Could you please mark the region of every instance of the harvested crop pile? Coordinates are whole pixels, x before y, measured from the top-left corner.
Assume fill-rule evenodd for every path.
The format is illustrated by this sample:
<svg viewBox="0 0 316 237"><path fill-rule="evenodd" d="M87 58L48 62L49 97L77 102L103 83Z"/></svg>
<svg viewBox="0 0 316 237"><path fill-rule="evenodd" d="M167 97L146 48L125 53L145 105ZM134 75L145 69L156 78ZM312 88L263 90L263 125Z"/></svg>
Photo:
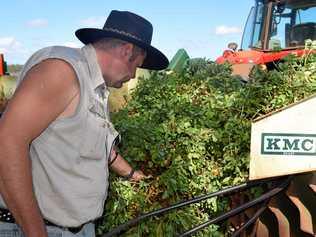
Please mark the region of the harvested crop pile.
<svg viewBox="0 0 316 237"><path fill-rule="evenodd" d="M244 85L237 77L231 76L230 65L220 65L204 60L191 61L182 74L160 72L152 74L151 78L140 82L131 100L126 108L113 115L113 120L122 137L121 154L136 168L142 169L146 174L151 174L153 178L137 183L131 183L113 175L103 221L98 227L98 234L103 233L143 213L173 204L179 201L241 183L247 180L249 159L251 121L255 118L276 110L307 97L316 92L316 56L309 52L302 58L298 59L293 56L275 66L277 70L269 71L254 70L251 81ZM173 236L205 221L209 218L228 209L227 200L220 198L210 200L175 211L157 218L150 219L129 230L125 236ZM210 226L196 236L223 236L228 233L226 223L219 226Z"/></svg>

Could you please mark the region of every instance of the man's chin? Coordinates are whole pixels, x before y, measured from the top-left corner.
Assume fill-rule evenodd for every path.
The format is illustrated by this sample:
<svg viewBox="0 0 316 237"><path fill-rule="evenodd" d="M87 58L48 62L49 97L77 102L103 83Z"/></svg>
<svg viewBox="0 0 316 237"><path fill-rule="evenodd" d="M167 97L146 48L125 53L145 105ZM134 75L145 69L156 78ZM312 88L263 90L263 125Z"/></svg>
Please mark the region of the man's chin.
<svg viewBox="0 0 316 237"><path fill-rule="evenodd" d="M122 86L126 83L131 79L129 79L116 83L115 88L119 88L124 87Z"/></svg>
<svg viewBox="0 0 316 237"><path fill-rule="evenodd" d="M123 82L120 82L115 84L111 87L117 88L118 89L123 87Z"/></svg>

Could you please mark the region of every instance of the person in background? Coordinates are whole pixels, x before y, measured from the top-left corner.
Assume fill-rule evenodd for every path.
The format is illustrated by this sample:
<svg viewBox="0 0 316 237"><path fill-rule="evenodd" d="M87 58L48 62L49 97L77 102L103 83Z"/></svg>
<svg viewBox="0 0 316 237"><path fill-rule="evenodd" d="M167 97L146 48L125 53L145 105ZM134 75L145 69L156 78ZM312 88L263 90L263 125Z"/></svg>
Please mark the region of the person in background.
<svg viewBox="0 0 316 237"><path fill-rule="evenodd" d="M153 27L147 20L131 12L113 10L107 18L103 29L85 28L77 30L75 34L85 46L79 49L57 46L50 47L39 50L26 62L18 80L18 86L0 121L0 236L16 236L16 232L23 236L29 237L62 236L95 236L93 221L102 215L104 203L107 197L109 167L119 175L137 182L145 177L142 171L133 169L118 153L116 147L120 140L119 135L111 123L108 110L108 87L120 88L122 84L133 78L138 67L154 70L165 69L169 63L165 55L151 45Z"/></svg>

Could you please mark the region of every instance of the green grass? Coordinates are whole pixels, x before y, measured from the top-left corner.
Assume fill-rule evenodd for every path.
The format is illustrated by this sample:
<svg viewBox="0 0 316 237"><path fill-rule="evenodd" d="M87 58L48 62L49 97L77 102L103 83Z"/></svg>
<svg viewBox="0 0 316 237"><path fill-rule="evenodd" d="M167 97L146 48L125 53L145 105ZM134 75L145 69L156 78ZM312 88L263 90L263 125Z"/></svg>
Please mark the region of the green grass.
<svg viewBox="0 0 316 237"><path fill-rule="evenodd" d="M4 97L6 99L10 98L14 92L14 91L16 87L16 78L11 76L3 76L1 77L0 78L0 98Z"/></svg>
<svg viewBox="0 0 316 237"><path fill-rule="evenodd" d="M16 86L16 78L11 76L1 76L0 79L0 112L2 112L4 110L7 103L9 99L13 94L15 90Z"/></svg>

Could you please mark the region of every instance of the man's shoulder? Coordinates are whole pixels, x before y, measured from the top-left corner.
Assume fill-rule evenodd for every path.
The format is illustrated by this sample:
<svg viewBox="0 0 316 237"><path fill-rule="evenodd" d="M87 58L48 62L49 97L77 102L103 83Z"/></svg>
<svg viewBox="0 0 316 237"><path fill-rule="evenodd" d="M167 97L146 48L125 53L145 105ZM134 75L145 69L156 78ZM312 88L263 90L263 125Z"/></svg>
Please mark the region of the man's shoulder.
<svg viewBox="0 0 316 237"><path fill-rule="evenodd" d="M21 73L18 81L21 81L29 70L30 70L35 66L39 64L41 64L41 62L49 60L50 61L54 61L50 59L58 59L55 61L60 61L61 60L66 62L73 67L79 62L83 60L83 57L80 49L78 48L73 48L62 46L49 46L51 47L46 47L41 49L37 51L29 58L25 64Z"/></svg>
<svg viewBox="0 0 316 237"><path fill-rule="evenodd" d="M34 53L34 55L40 56L39 55L46 57L67 58L73 58L76 60L78 60L81 56L82 58L81 50L78 48L74 48L63 46L50 46L41 49Z"/></svg>

